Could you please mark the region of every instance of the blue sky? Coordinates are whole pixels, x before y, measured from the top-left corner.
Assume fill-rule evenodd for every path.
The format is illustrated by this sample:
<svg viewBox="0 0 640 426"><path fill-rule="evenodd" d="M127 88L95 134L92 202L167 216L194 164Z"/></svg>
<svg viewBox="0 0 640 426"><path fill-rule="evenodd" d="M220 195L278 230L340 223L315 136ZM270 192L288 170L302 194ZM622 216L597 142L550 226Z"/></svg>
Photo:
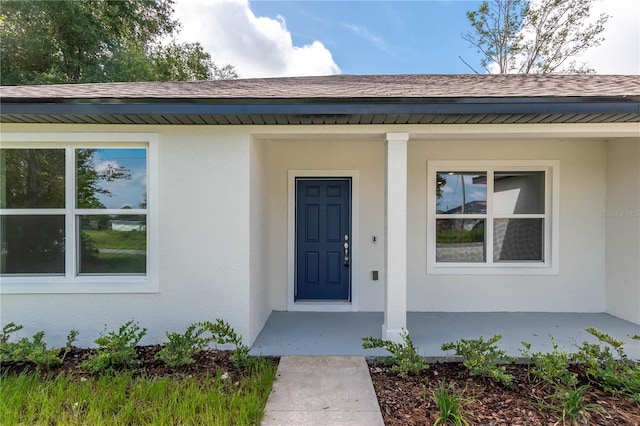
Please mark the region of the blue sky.
<svg viewBox="0 0 640 426"><path fill-rule="evenodd" d="M332 53L334 59L343 73L352 74L443 73L465 73L471 70L458 58L458 54L468 62L476 64L479 60L478 54L460 36L467 28L466 11L476 9L479 1L370 2L360 1L332 2L302 1L258 1L249 3L256 14L263 16L284 16L295 45L305 45L319 39Z"/></svg>
<svg viewBox="0 0 640 426"><path fill-rule="evenodd" d="M318 1L214 0L175 0L175 16L184 24L179 36L179 41L200 42L219 65L234 64L242 77L273 77L303 75L358 74L471 73L471 69L460 60L459 55L480 72L479 55L460 35L470 29L466 15L467 11L476 10L481 2L476 0L384 1ZM602 74L640 74L640 0L594 0L593 16L605 13L612 15L603 34L606 39L602 45L591 50L581 59Z"/></svg>
<svg viewBox="0 0 640 426"><path fill-rule="evenodd" d="M117 179L110 182L100 182L100 186L110 192L112 196L107 196L102 194L98 194L98 199L104 204L106 208L119 209L126 205L134 208L140 208L140 204L146 201L146 149L98 149L94 159L94 168L100 172L109 166L114 167L123 167L129 171L131 178L126 180L121 179Z"/></svg>

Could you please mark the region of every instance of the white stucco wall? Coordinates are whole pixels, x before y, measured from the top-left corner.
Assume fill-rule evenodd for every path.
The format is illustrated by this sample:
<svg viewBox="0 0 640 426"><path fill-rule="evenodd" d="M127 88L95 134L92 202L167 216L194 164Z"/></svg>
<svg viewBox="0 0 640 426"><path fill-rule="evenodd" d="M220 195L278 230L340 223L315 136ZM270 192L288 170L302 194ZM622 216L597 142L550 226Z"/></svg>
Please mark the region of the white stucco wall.
<svg viewBox="0 0 640 426"><path fill-rule="evenodd" d="M180 126L23 126L3 125L3 132L25 131L32 132L141 132L158 134L159 166L159 271L159 292L146 294L3 294L0 299L2 324L12 321L25 325L24 333L29 335L44 329L49 342L61 345L70 329L80 330L78 345L89 345L106 326L110 331L132 318L149 330L142 343L147 344L165 341L165 331L180 331L193 322L221 318L227 321L243 336L249 336L249 289L250 271L248 254L250 249L249 226L250 141L247 133L241 133L229 127L223 128Z"/></svg>
<svg viewBox="0 0 640 426"><path fill-rule="evenodd" d="M269 249L270 231L271 198L269 191L269 163L267 159L266 143L252 139L251 143L250 208L250 286L249 292L250 302L249 310L250 318L250 326L247 338L251 342L255 339L262 328L272 310L271 291L269 278L270 264L270 253Z"/></svg>
<svg viewBox="0 0 640 426"><path fill-rule="evenodd" d="M606 222L607 244L606 268L607 274L606 309L609 313L640 324L640 138L611 140L607 142L607 192L605 216Z"/></svg>
<svg viewBox="0 0 640 426"><path fill-rule="evenodd" d="M129 132L156 133L158 137L159 171L159 293L136 294L4 294L0 296L0 319L3 324L12 321L25 325L25 335L45 329L49 341L61 345L70 328L81 331L79 345L89 345L105 327L115 329L132 317L150 330L142 344L163 342L165 331L181 331L192 322L223 317L251 344L272 310L287 310L288 170L357 170L359 203L357 252L359 273L357 308L361 311L382 311L384 306L385 133L408 131L407 306L410 311L542 311L609 312L637 322L640 314L629 294L638 296L640 229L637 218L623 218L636 226L634 235L623 222L602 213L608 209L638 209L639 201L621 191L621 181L638 195L640 185L638 140L604 143L609 127L596 125L592 135L575 125L572 139L561 138L566 129L534 139L535 134L549 128L532 126L517 137L506 136L500 126L461 127L321 126L130 126L4 125L2 132ZM558 275L516 276L426 275L427 160L465 160L558 160L560 164L560 267ZM487 128L499 137L480 136ZM621 246L616 237L629 237L629 242ZM379 281L372 281L371 271L379 271Z"/></svg>
<svg viewBox="0 0 640 426"><path fill-rule="evenodd" d="M606 167L605 144L603 139L512 139L503 137L496 140L426 140L410 139L408 145L408 182L407 300L409 311L548 311L601 312L605 310L605 220L602 214L605 204L605 181ZM556 160L560 161L560 269L557 275L502 276L426 275L426 169L428 160L463 160ZM286 310L287 244L286 200L286 170L325 169L355 169L360 171L360 274L359 311L382 311L384 304L384 242L382 237L384 228L384 135L373 135L369 138L339 139L315 136L313 140L288 139L269 141L271 212L270 270L273 310ZM371 270L380 270L380 281L371 281ZM371 235L378 235L378 244L372 244Z"/></svg>
<svg viewBox="0 0 640 426"><path fill-rule="evenodd" d="M408 252L408 311L541 311L604 312L605 272L605 239L603 210L605 203L605 143L601 140L570 140L550 139L542 140L501 138L494 140L412 140L409 144L409 188L408 225L409 231ZM558 275L426 275L426 211L428 204L426 182L427 160L560 160L560 267Z"/></svg>

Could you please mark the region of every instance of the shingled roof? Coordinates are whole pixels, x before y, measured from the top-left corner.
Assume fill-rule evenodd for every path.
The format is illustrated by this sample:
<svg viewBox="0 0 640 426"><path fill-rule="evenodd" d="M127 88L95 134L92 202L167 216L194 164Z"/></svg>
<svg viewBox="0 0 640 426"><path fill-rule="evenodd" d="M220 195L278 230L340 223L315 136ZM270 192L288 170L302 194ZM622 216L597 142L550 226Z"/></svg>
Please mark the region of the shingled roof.
<svg viewBox="0 0 640 426"><path fill-rule="evenodd" d="M25 86L7 86L0 88L1 122L44 122L152 124L364 124L550 122L640 122L640 76L590 75L477 75L350 75L185 82L150 82Z"/></svg>

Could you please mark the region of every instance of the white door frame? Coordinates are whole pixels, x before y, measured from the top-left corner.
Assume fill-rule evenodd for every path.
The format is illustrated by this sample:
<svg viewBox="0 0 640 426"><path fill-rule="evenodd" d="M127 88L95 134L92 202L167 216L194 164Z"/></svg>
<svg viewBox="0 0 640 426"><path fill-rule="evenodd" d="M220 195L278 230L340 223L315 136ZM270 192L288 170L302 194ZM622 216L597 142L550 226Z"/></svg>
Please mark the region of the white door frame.
<svg viewBox="0 0 640 426"><path fill-rule="evenodd" d="M288 170L288 211L287 228L288 232L287 267L287 307L288 311L343 312L348 311L358 311L359 287L359 170ZM295 302L295 200L295 184L296 178L306 178L304 177L327 178L333 178L340 177L351 178L351 243L350 247L351 257L351 302L341 301L332 302L320 301L307 301Z"/></svg>

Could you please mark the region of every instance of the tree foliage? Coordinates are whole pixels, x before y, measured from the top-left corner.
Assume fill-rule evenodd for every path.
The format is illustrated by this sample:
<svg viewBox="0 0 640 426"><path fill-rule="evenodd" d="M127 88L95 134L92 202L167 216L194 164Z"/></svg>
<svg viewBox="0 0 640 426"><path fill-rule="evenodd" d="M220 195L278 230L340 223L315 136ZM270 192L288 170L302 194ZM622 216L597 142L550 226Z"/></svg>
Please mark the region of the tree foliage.
<svg viewBox="0 0 640 426"><path fill-rule="evenodd" d="M2 85L103 82L120 81L150 81L237 78L235 71L231 66L218 68L199 43L161 42L172 37L179 28L179 23L172 18L174 0L66 0L62 1L3 1L0 16L0 68Z"/></svg>
<svg viewBox="0 0 640 426"><path fill-rule="evenodd" d="M607 14L601 14L594 20L589 21L594 0L494 0L483 2L477 10L467 12L467 17L473 30L463 34L463 38L476 48L482 54L481 65L486 70L495 65L499 73L587 73L595 71L585 64L576 62L575 57L589 49L598 45L604 40L601 34L609 17Z"/></svg>

